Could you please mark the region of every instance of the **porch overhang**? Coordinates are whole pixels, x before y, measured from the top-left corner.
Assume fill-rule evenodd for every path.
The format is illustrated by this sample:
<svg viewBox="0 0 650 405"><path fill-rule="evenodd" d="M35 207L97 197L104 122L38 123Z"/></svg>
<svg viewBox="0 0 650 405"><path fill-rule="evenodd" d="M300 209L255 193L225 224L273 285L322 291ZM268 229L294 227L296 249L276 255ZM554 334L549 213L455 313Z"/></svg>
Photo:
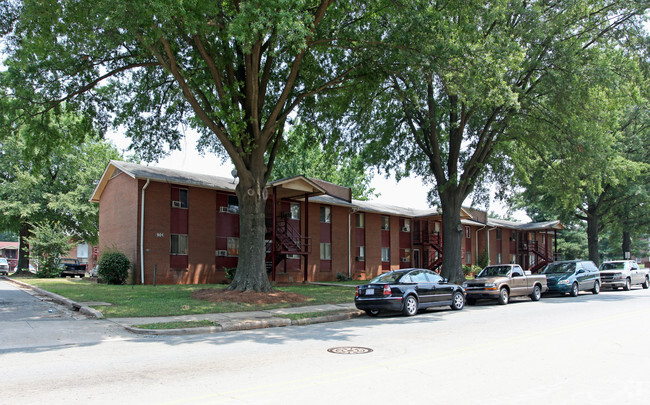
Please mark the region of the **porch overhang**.
<svg viewBox="0 0 650 405"><path fill-rule="evenodd" d="M309 197L323 195L327 193L323 188L303 175L300 175L271 182L267 186L267 188L273 189L276 194L276 199L300 199L306 196Z"/></svg>

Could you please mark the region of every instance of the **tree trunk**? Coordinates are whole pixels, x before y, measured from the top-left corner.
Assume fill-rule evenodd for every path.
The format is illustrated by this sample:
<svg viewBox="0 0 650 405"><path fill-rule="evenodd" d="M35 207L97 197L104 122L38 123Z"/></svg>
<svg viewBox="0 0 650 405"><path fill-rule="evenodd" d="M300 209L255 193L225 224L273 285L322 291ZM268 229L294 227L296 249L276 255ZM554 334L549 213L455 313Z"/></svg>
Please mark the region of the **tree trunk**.
<svg viewBox="0 0 650 405"><path fill-rule="evenodd" d="M462 284L465 280L462 265L462 256L461 256L463 236L462 227L460 220L460 213L462 205L462 199L457 195L459 191L453 190L440 193L443 217L443 258L441 275L453 283Z"/></svg>
<svg viewBox="0 0 650 405"><path fill-rule="evenodd" d="M588 247L588 251L589 259L593 262L598 266L600 263L599 248L598 244L599 240L598 232L599 222L600 217L590 211L587 215L587 227Z"/></svg>
<svg viewBox="0 0 650 405"><path fill-rule="evenodd" d="M236 188L236 192L239 202L240 233L239 244L239 256L236 274L229 287L230 290L265 292L272 291L272 287L269 281L265 264L266 251L265 244L265 204L266 200L264 191L265 187L263 180L255 179L248 176L242 176ZM262 179L265 176L258 176Z"/></svg>
<svg viewBox="0 0 650 405"><path fill-rule="evenodd" d="M20 225L19 236L19 253L16 274L28 274L30 256L29 258L29 246L28 239L30 235L31 231L31 226L27 223L23 223Z"/></svg>
<svg viewBox="0 0 650 405"><path fill-rule="evenodd" d="M622 236L622 258L627 258L625 256L626 252L631 252L632 245L630 232L626 231L623 231Z"/></svg>

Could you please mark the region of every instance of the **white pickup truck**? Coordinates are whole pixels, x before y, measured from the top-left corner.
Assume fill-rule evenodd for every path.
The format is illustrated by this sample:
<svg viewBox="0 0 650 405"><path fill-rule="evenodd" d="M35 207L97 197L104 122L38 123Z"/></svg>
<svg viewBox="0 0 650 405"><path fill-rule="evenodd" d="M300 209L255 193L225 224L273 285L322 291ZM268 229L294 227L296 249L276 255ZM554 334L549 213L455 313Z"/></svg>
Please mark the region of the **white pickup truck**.
<svg viewBox="0 0 650 405"><path fill-rule="evenodd" d="M599 268L602 286L614 289L621 287L626 291L629 291L633 285L640 285L647 290L650 286L650 277L647 269L641 268L634 260L619 260L617 261L607 261L601 264Z"/></svg>

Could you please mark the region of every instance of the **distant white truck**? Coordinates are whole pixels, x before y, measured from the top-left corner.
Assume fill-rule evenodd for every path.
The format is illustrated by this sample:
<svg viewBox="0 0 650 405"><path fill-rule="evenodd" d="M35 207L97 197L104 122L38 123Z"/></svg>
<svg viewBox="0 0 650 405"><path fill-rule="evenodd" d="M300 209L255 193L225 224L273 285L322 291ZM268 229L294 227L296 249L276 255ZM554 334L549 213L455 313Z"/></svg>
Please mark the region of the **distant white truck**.
<svg viewBox="0 0 650 405"><path fill-rule="evenodd" d="M607 261L601 264L599 268L602 286L608 288L617 289L621 286L625 291L629 291L633 285L641 285L644 290L650 288L650 277L648 269L642 268L633 260L619 260L617 261Z"/></svg>

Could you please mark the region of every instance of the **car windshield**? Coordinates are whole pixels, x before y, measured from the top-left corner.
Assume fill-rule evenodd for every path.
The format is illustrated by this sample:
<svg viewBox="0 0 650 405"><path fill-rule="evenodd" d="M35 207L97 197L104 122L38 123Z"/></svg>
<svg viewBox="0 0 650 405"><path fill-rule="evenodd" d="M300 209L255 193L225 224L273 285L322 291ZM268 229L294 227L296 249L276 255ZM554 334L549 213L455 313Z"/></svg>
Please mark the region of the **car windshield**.
<svg viewBox="0 0 650 405"><path fill-rule="evenodd" d="M574 273L576 266L576 262L570 262L568 263L554 263L547 265L545 269L542 272L542 274L555 274Z"/></svg>
<svg viewBox="0 0 650 405"><path fill-rule="evenodd" d="M406 273L398 272L389 272L380 275L374 278L369 281L369 284L373 284L390 283L396 282Z"/></svg>
<svg viewBox="0 0 650 405"><path fill-rule="evenodd" d="M611 262L609 263L603 263L600 268L600 270L623 270L624 268L624 262Z"/></svg>
<svg viewBox="0 0 650 405"><path fill-rule="evenodd" d="M8 264L8 263L7 259L3 258L0 258L0 264Z"/></svg>
<svg viewBox="0 0 650 405"><path fill-rule="evenodd" d="M478 277L487 277L506 276L512 267L508 266L490 266L482 270Z"/></svg>

